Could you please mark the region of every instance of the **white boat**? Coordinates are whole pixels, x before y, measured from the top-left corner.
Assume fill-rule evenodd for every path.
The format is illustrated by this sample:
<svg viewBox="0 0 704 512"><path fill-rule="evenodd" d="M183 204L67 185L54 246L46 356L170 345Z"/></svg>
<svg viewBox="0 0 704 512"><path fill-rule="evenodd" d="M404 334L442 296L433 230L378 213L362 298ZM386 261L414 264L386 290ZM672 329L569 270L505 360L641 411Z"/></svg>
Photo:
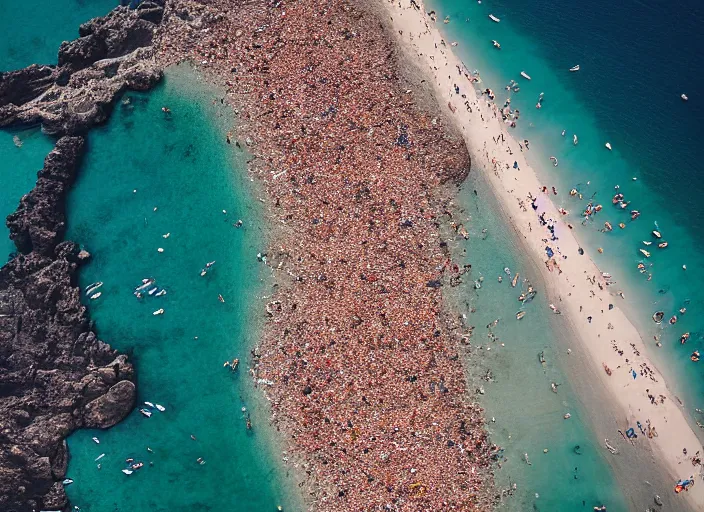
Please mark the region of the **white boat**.
<svg viewBox="0 0 704 512"><path fill-rule="evenodd" d="M650 253L644 249L639 249L640 252L647 258L651 257L650 256Z"/></svg>
<svg viewBox="0 0 704 512"><path fill-rule="evenodd" d="M164 309L162 308L159 309L153 312L153 314L154 316L164 314Z"/></svg>
<svg viewBox="0 0 704 512"><path fill-rule="evenodd" d="M573 144L576 146L578 143L578 139L575 133L573 136Z"/></svg>
<svg viewBox="0 0 704 512"><path fill-rule="evenodd" d="M579 65L575 65L568 70L571 72L576 72L580 70L580 66Z"/></svg>
<svg viewBox="0 0 704 512"><path fill-rule="evenodd" d="M497 23L501 22L500 21L500 19L493 15L494 14L489 14L488 18Z"/></svg>
<svg viewBox="0 0 704 512"><path fill-rule="evenodd" d="M63 486L64 485L69 485L73 483L75 481L71 480L73 479L67 478L62 481Z"/></svg>
<svg viewBox="0 0 704 512"><path fill-rule="evenodd" d="M146 401L143 403L151 408L154 408L155 407L153 403Z"/></svg>
<svg viewBox="0 0 704 512"><path fill-rule="evenodd" d="M685 93L681 94L681 99L684 101L688 101L688 97Z"/></svg>
<svg viewBox="0 0 704 512"><path fill-rule="evenodd" d="M92 437L92 439L96 444L100 444L100 442L98 438L96 437Z"/></svg>
<svg viewBox="0 0 704 512"><path fill-rule="evenodd" d="M157 297L159 297L165 295L167 293L165 289L163 289L161 290L154 295Z"/></svg>
<svg viewBox="0 0 704 512"><path fill-rule="evenodd" d="M158 289L159 288L155 287L153 288L148 291L148 293L150 296L154 294Z"/></svg>
<svg viewBox="0 0 704 512"><path fill-rule="evenodd" d="M653 243L650 241L642 241L643 244L647 246L649 246Z"/></svg>
<svg viewBox="0 0 704 512"><path fill-rule="evenodd" d="M142 282L143 284L134 289L136 290L134 291L141 291L147 288L152 285L155 281L154 279L143 279Z"/></svg>
<svg viewBox="0 0 704 512"><path fill-rule="evenodd" d="M164 412L165 411L165 407L159 404L155 404L156 409L160 411L160 412Z"/></svg>
<svg viewBox="0 0 704 512"><path fill-rule="evenodd" d="M531 80L531 78L525 71L521 71L521 76L528 80Z"/></svg>
<svg viewBox="0 0 704 512"><path fill-rule="evenodd" d="M122 472L127 475L131 475L133 472L133 470L127 469L123 469Z"/></svg>
<svg viewBox="0 0 704 512"><path fill-rule="evenodd" d="M660 239L662 235L661 234L659 231L655 230L653 230L652 233L652 235L659 239Z"/></svg>
<svg viewBox="0 0 704 512"><path fill-rule="evenodd" d="M93 460L96 461L96 462L102 459L105 455L105 453L103 453L97 457L97 458Z"/></svg>
<svg viewBox="0 0 704 512"><path fill-rule="evenodd" d="M103 282L98 282L90 284L86 287L85 292L87 296L90 296L92 293L103 285Z"/></svg>
<svg viewBox="0 0 704 512"><path fill-rule="evenodd" d="M610 143L608 141L606 144L605 142L605 147L609 150L611 151L612 149L612 147Z"/></svg>
<svg viewBox="0 0 704 512"><path fill-rule="evenodd" d="M519 320L523 318L525 316L526 312L524 311L519 311L516 315L516 319Z"/></svg>
<svg viewBox="0 0 704 512"><path fill-rule="evenodd" d="M501 49L501 46L499 42L495 40L492 40L492 43L495 48L500 49Z"/></svg>
<svg viewBox="0 0 704 512"><path fill-rule="evenodd" d="M98 292L90 296L90 299L93 300L98 299L102 294L102 292Z"/></svg>
<svg viewBox="0 0 704 512"><path fill-rule="evenodd" d="M140 410L139 408L139 412L145 416L145 417L149 418L152 414L151 412L145 409L141 408Z"/></svg>

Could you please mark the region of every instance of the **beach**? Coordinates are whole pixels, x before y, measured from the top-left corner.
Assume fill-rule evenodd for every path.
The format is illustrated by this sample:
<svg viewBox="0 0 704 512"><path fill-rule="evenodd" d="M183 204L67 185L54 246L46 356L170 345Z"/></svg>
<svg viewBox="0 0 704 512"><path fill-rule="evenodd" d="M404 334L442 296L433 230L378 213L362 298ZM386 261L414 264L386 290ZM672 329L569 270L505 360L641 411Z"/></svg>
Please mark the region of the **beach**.
<svg viewBox="0 0 704 512"><path fill-rule="evenodd" d="M648 422L658 434L642 435L636 428L638 448L644 460L653 459L668 473L672 488L677 481L698 474L699 470L689 461L702 446L685 418L678 398L671 393L657 369L648 357L644 342L619 307L619 289L608 286L597 265L599 255L579 254L580 246L551 200L551 184L541 182L526 162L523 149L509 134L495 106L485 96L477 97L473 85L457 70L472 69L471 63L462 63L453 54L449 41L445 41L419 2L420 10L412 6L400 7L398 3L387 3L388 10L400 39L417 55L421 56L432 75L438 96L461 130L474 158L473 169L482 168L513 227L524 241L529 253L541 270L549 299L569 322L575 342L579 342L587 355L588 367L583 370L589 374L593 386L603 386L608 392L609 399L621 410L622 426L614 426L608 441L623 451L631 445L618 434L639 421L647 431ZM677 499L686 500L693 509L704 505L704 491L701 486L694 486ZM539 223L538 215L544 212L548 225L554 226L554 236ZM546 251L548 245L555 254L548 270ZM502 91L497 91L497 104L502 100ZM536 199L532 209L529 194ZM540 191L547 185L547 194ZM462 95L467 95L468 107ZM594 150L608 151L603 147Z"/></svg>

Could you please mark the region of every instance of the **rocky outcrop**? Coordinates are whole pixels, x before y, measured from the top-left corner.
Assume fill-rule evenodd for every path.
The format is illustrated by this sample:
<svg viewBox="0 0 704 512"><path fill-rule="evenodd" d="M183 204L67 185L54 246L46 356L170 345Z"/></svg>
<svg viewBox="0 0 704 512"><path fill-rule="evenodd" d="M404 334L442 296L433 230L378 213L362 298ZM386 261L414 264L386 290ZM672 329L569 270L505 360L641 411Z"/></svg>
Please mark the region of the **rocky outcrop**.
<svg viewBox="0 0 704 512"><path fill-rule="evenodd" d="M132 10L126 7L118 7L105 16L81 25L78 39L60 44L57 67L33 65L21 70L0 74L0 127L22 124L41 124L46 133L57 135L84 134L92 125L105 121L112 108L115 97L127 89L145 90L154 86L161 79L161 71L155 61L151 42L163 14L163 2L144 2L138 9Z"/></svg>
<svg viewBox="0 0 704 512"><path fill-rule="evenodd" d="M8 216L6 223L18 250L25 254L35 251L44 256L50 256L56 246L63 238L65 227L65 218L63 206L67 190L72 184L83 152L84 142L81 137L64 137L58 141L55 148L46 158L44 167L38 174L38 178L34 189L23 197L16 211Z"/></svg>
<svg viewBox="0 0 704 512"><path fill-rule="evenodd" d="M45 132L62 136L47 157L33 190L22 198L16 211L6 219L19 254L0 269L0 510L6 512L69 509L62 481L66 476L68 457L65 437L78 428L109 428L124 418L134 406L136 394L132 364L97 338L91 328L77 285L77 268L91 256L72 242L62 241L65 233L65 199L78 171L85 144L82 134L108 118L116 96L126 89L144 90L152 87L162 77L150 44L163 14L163 1L142 3L136 11L121 6L102 18L97 18L79 27L80 39L61 44L57 66L30 66L24 69L0 74L0 126L41 123Z"/></svg>
<svg viewBox="0 0 704 512"><path fill-rule="evenodd" d="M68 458L65 438L78 427L107 428L124 418L133 408L136 394L132 367L125 355L120 355L98 339L92 330L76 284L78 267L81 262L79 247L71 242L62 242L64 223L64 197L75 176L84 146L82 137L63 137L47 157L34 189L22 199L19 208L8 218L8 225L20 253L0 269L0 510L22 512L43 509L59 509L67 507L67 500L61 481L65 477Z"/></svg>

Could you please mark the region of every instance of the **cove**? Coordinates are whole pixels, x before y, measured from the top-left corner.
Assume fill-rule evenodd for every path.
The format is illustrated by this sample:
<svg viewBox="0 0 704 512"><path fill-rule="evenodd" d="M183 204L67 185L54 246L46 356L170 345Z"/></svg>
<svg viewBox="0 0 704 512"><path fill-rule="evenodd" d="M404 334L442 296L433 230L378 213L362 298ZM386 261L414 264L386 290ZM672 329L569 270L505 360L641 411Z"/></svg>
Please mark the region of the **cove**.
<svg viewBox="0 0 704 512"><path fill-rule="evenodd" d="M102 280L101 297L86 301L100 337L117 349L128 352L137 369L138 407L145 401L158 403L167 409L146 418L136 410L126 420L107 431L78 431L69 438L70 461L68 475L75 482L66 488L72 503L85 511L258 510L299 510L292 476L282 470L268 424L268 410L247 372L249 356L263 319L264 266L257 262L257 253L266 249L263 209L250 197L255 190L245 175L245 154L225 140L234 122L227 106L220 105L225 93L209 85L184 64L167 70L162 84L148 94L127 94L119 101L108 124L90 132L88 151L68 204L68 237L92 252L92 261L81 270L81 287ZM148 295L149 286L139 300L132 292L147 278L155 279L154 287L167 292L164 296ZM145 465L129 476L122 473L128 458ZM235 357L241 361L236 373L222 365ZM246 428L246 416L251 415L252 431ZM202 271L210 261L216 261L202 277Z"/></svg>

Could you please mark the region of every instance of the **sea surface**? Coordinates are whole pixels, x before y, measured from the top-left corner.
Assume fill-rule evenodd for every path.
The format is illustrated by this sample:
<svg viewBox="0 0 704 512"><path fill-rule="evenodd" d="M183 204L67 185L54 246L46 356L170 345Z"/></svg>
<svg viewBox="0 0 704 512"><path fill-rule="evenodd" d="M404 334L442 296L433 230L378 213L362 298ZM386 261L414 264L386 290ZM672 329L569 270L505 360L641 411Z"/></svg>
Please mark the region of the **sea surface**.
<svg viewBox="0 0 704 512"><path fill-rule="evenodd" d="M119 102L109 123L90 132L88 152L68 202L68 237L90 251L93 259L80 271L80 286L103 281L100 298L84 298L101 339L130 354L136 366L138 381L138 405L153 413L148 419L136 409L125 421L106 431L79 430L69 438L70 462L67 475L75 481L66 488L73 504L85 511L120 511L227 510L250 511L298 510L292 474L288 479L268 426L268 406L247 371L250 357L263 317L266 268L256 256L266 248L261 204L252 197L257 193L245 172L245 152L226 142L226 133L234 124L230 109L219 102L224 93L204 83L192 69L184 65L168 69L163 83L150 93L127 93ZM142 299L133 294L144 278L156 281L142 291ZM121 471L140 461L145 466L128 476ZM223 363L239 357L239 368L234 372ZM143 402L158 403L166 409L163 413Z"/></svg>
<svg viewBox="0 0 704 512"><path fill-rule="evenodd" d="M63 40L70 40L78 37L78 28L80 24L96 16L102 16L119 4L118 0L26 0L20 3L0 0L0 72L18 69L34 64L56 64L59 46ZM15 210L20 198L32 188L36 180L36 172L42 168L44 158L55 144L53 138L44 136L37 127L27 130L0 130L0 262L4 263L9 255L15 251L14 245L8 238L9 233L5 225L5 217ZM21 148L15 144L14 136L20 137Z"/></svg>
<svg viewBox="0 0 704 512"><path fill-rule="evenodd" d="M458 42L454 50L471 70L480 70L483 88L493 88L499 106L508 98L521 115L513 136L530 141L529 161L545 185L557 187L558 195L552 199L569 211L567 220L575 226L576 235L603 271L610 272L627 299L618 301L642 335L650 356L681 400L696 432L704 434L695 423L704 419L694 408L704 409L704 364L690 361L693 350L704 350L703 308L704 240L700 235L704 214L700 140L704 134L704 89L698 75L704 60L704 34L699 30L704 17L704 5L689 0L676 5L653 1L626 0L622 2L549 2L545 0L502 1L430 0L425 10L437 10L439 27L447 43ZM604 209L582 226L582 212L590 200ZM620 191L630 203L623 209L612 204L612 197ZM504 398L485 398L487 410L502 406ZM665 311L665 321L658 326L651 318L655 311ZM517 93L504 90L511 79L521 88ZM543 477L526 477L528 484L538 486ZM682 345L679 336L689 331L690 339ZM536 107L540 93L545 93L541 110ZM560 167L553 167L548 157L556 156ZM632 209L641 212L639 219L631 220ZM499 24L488 19L489 13L501 19ZM673 326L666 321L675 314L678 320ZM583 197L567 194L574 187ZM519 75L523 70L531 77L530 82ZM493 47L492 39L501 43L500 51ZM603 232L607 220L614 230ZM646 267L643 274L637 267L640 262ZM606 141L613 146L612 152L605 148ZM662 238L658 239L651 231L658 230ZM579 72L568 70L578 64ZM666 240L667 248L656 246ZM449 24L440 22L449 15Z"/></svg>

